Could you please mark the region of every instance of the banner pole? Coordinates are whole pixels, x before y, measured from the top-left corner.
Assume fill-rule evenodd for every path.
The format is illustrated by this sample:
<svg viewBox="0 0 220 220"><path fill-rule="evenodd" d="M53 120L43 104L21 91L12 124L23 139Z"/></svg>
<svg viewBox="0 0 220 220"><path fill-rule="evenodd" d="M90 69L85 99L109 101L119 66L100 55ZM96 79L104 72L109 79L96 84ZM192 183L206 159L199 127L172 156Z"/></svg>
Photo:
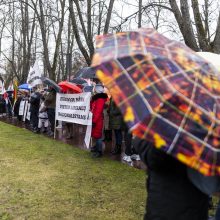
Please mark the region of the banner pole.
<svg viewBox="0 0 220 220"><path fill-rule="evenodd" d="M55 111L55 118L54 131L54 140L56 137L56 120L57 122L56 117L56 108Z"/></svg>
<svg viewBox="0 0 220 220"><path fill-rule="evenodd" d="M57 113L58 99L58 94L60 93L57 93L56 96L56 100L55 113L55 118L54 131L54 140L56 137L56 125L57 117Z"/></svg>

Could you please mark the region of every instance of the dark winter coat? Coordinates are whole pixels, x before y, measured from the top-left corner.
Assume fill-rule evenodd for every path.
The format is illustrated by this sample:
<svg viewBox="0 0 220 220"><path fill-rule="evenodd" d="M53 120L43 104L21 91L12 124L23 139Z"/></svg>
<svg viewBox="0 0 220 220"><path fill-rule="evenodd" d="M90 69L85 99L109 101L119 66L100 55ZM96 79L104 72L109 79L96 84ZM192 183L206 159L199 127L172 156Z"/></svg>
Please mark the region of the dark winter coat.
<svg viewBox="0 0 220 220"><path fill-rule="evenodd" d="M146 211L145 220L208 220L208 196L203 193L199 190L192 184L188 178L187 173L187 167L183 164L176 160L176 159L157 149L149 143L143 140L136 138L134 142L134 146L143 161L144 161L148 168L148 176L147 189L148 193Z"/></svg>
<svg viewBox="0 0 220 220"><path fill-rule="evenodd" d="M124 130L126 128L125 124L123 120L123 117L119 109L116 105L114 101L111 98L110 102L109 111L109 129L117 129L117 130L119 129Z"/></svg>
<svg viewBox="0 0 220 220"><path fill-rule="evenodd" d="M5 101L2 95L0 95L0 114L5 113L6 113L5 102Z"/></svg>
<svg viewBox="0 0 220 220"><path fill-rule="evenodd" d="M38 92L34 92L36 93L31 94L30 101L30 112L35 113L39 114L38 113L40 105L41 94Z"/></svg>
<svg viewBox="0 0 220 220"><path fill-rule="evenodd" d="M92 132L91 136L94 138L98 139L102 137L102 133L104 120L104 116L103 112L105 104L105 103L107 100L107 94L103 93L98 93L93 96L91 102L91 112L93 113L92 122Z"/></svg>
<svg viewBox="0 0 220 220"><path fill-rule="evenodd" d="M46 108L48 108L55 109L56 107L56 92L55 90L51 90L46 96L45 94L45 104Z"/></svg>
<svg viewBox="0 0 220 220"><path fill-rule="evenodd" d="M19 116L19 114L20 102L22 101L22 97L20 96L19 96L16 101L14 107L14 114L15 116Z"/></svg>

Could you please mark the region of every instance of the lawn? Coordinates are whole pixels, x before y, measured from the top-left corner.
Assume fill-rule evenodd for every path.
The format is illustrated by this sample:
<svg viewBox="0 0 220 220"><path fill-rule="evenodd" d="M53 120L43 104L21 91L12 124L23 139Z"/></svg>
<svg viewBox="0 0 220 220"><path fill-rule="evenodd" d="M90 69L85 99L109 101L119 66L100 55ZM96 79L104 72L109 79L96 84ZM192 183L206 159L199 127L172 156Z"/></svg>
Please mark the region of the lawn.
<svg viewBox="0 0 220 220"><path fill-rule="evenodd" d="M20 220L29 219L47 220L64 219L101 220L116 219L137 220L143 218L146 197L145 188L145 175L144 171L133 168L119 162L111 160L107 158L92 159L89 152L74 147L31 132L27 130L0 122L0 220L16 219Z"/></svg>

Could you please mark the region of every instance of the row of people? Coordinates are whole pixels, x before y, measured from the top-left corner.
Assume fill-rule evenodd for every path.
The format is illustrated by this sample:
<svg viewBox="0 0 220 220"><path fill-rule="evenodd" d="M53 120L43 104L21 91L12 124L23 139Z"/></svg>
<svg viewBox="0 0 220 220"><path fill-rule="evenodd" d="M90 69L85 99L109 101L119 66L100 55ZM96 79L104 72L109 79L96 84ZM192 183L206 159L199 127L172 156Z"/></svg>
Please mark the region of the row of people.
<svg viewBox="0 0 220 220"><path fill-rule="evenodd" d="M125 154L123 160L130 163L133 160L140 160L139 155L137 154L132 146L132 135L128 131L127 127L123 120L123 117L120 111L117 107L112 99L105 93L105 87L101 84L97 83L94 87L92 94L91 103L91 112L93 113L92 124L92 132L91 136L95 139L95 144L91 149L93 157L101 157L103 154L103 141L110 141L114 140L115 144L111 152L112 155L120 155L122 151L122 143L124 138L125 146ZM14 115L17 116L18 120L22 122L23 116L19 114L19 109L21 101L28 101L30 104L30 119L29 123L32 131L36 133L45 132L50 136L54 136L55 119L56 97L56 91L50 86L48 90L38 90L37 88L33 88L32 93L25 92L21 93L19 91L17 100L14 106ZM67 132L66 138L70 139L73 138L73 124L69 123L65 123ZM29 121L25 120L27 124Z"/></svg>

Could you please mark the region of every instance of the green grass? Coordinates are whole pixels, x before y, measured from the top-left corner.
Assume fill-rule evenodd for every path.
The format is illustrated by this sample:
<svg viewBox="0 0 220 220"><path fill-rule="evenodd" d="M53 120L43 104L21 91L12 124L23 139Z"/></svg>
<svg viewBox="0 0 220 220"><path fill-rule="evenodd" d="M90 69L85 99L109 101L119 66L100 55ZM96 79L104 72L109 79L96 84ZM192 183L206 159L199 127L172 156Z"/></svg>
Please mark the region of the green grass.
<svg viewBox="0 0 220 220"><path fill-rule="evenodd" d="M90 153L60 142L55 141L41 135L34 134L29 131L9 125L0 122L0 220L19 219L34 219L47 220L66 219L99 220L118 219L135 220L143 218L146 197L145 188L145 175L144 171L133 168L116 161L112 161L106 158L90 159Z"/></svg>

